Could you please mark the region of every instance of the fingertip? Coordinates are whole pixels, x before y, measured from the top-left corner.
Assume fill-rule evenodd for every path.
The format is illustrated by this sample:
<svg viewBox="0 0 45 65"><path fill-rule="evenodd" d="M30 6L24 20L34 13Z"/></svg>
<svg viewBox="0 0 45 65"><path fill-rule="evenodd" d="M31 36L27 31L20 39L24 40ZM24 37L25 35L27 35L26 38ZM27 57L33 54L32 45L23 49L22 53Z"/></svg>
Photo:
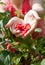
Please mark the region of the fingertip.
<svg viewBox="0 0 45 65"><path fill-rule="evenodd" d="M41 17L39 17L35 18L39 21L41 20Z"/></svg>
<svg viewBox="0 0 45 65"><path fill-rule="evenodd" d="M10 25L6 24L5 27L6 28L10 28Z"/></svg>

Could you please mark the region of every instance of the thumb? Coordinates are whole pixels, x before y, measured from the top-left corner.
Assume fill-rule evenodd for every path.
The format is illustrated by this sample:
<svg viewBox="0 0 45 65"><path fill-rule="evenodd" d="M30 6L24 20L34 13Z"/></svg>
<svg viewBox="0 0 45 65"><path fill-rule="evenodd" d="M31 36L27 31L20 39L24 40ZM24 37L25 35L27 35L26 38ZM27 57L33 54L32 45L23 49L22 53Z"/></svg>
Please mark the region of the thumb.
<svg viewBox="0 0 45 65"><path fill-rule="evenodd" d="M32 11L32 12L34 16L38 21L41 20L41 16L40 18L38 14L36 11Z"/></svg>
<svg viewBox="0 0 45 65"><path fill-rule="evenodd" d="M5 26L6 28L10 28L14 23L15 20L16 22L17 18L18 17L14 17L12 18L11 18L7 24Z"/></svg>
<svg viewBox="0 0 45 65"><path fill-rule="evenodd" d="M11 21L9 21L5 26L6 28L10 28L12 26L13 22Z"/></svg>
<svg viewBox="0 0 45 65"><path fill-rule="evenodd" d="M42 19L39 17L36 18L38 22L39 21Z"/></svg>

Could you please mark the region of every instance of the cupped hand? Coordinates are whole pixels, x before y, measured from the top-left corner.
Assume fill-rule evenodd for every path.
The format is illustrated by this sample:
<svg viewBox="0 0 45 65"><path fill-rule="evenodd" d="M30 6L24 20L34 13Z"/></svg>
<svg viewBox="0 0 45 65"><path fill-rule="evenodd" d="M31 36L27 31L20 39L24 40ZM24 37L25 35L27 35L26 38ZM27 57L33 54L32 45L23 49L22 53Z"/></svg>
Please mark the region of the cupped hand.
<svg viewBox="0 0 45 65"><path fill-rule="evenodd" d="M17 36L18 37L25 38L33 32L37 26L39 20L40 20L42 19L38 16L37 12L36 12L32 10L31 10L28 12L27 13L24 18L24 20L17 17L14 17L11 19L9 21L6 25L5 27L10 28L10 30L12 33L13 34ZM21 30L16 30L15 27L16 24L21 24L25 26L25 24L29 24L30 25L30 29L23 35L20 31Z"/></svg>
<svg viewBox="0 0 45 65"><path fill-rule="evenodd" d="M17 17L12 17L14 18L11 18L7 24L4 26L7 28L9 28L12 33L13 34L17 36L19 36L20 32L20 30L16 30L15 27L17 24L23 24L24 21L22 21L24 20Z"/></svg>
<svg viewBox="0 0 45 65"><path fill-rule="evenodd" d="M24 18L24 24L29 23L31 27L26 33L27 34L24 34L23 38L25 38L29 35L33 33L33 32L36 28L38 24L38 21L39 23L41 19L36 11L32 10L31 10L28 12L27 13Z"/></svg>

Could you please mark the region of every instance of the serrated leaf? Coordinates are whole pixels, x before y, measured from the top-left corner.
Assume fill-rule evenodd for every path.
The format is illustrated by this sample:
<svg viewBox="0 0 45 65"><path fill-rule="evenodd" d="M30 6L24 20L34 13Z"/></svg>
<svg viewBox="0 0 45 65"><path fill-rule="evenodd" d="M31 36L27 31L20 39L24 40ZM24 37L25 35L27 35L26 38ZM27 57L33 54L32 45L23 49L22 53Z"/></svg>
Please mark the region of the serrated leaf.
<svg viewBox="0 0 45 65"><path fill-rule="evenodd" d="M28 57L28 53L24 53L23 56L25 59L26 61Z"/></svg>
<svg viewBox="0 0 45 65"><path fill-rule="evenodd" d="M3 17L3 16L0 12L0 21Z"/></svg>
<svg viewBox="0 0 45 65"><path fill-rule="evenodd" d="M14 62L16 65L20 62L21 58L21 56L19 54L17 57L16 55Z"/></svg>
<svg viewBox="0 0 45 65"><path fill-rule="evenodd" d="M6 51L4 51L0 53L0 59L1 63L3 63L5 65L11 65L10 62L11 64L10 57L10 56L8 52Z"/></svg>
<svg viewBox="0 0 45 65"><path fill-rule="evenodd" d="M41 65L45 65L45 59L43 59L41 63Z"/></svg>
<svg viewBox="0 0 45 65"><path fill-rule="evenodd" d="M38 62L33 65L41 65L40 62Z"/></svg>
<svg viewBox="0 0 45 65"><path fill-rule="evenodd" d="M9 55L7 55L4 61L4 64L7 65L11 65L10 61L11 63L10 59L11 60Z"/></svg>
<svg viewBox="0 0 45 65"><path fill-rule="evenodd" d="M4 56L1 52L0 57L0 61L3 62L4 62Z"/></svg>
<svg viewBox="0 0 45 65"><path fill-rule="evenodd" d="M3 26L4 26L8 23L9 19L10 18L6 17L3 19Z"/></svg>

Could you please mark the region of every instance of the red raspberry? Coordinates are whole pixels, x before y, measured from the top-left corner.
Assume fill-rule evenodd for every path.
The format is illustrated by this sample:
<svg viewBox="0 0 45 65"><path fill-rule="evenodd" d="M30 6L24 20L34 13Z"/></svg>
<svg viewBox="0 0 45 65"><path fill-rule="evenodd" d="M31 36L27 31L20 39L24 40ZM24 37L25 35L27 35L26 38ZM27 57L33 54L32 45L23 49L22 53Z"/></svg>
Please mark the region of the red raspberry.
<svg viewBox="0 0 45 65"><path fill-rule="evenodd" d="M3 44L7 47L8 45L8 43Z"/></svg>
<svg viewBox="0 0 45 65"><path fill-rule="evenodd" d="M20 31L22 34L23 35L31 28L30 24L26 23L28 24L23 25L21 24L17 24L15 27L15 29L21 30Z"/></svg>
<svg viewBox="0 0 45 65"><path fill-rule="evenodd" d="M24 34L32 27L28 24L26 24L25 27L24 31L22 32L22 36L24 36Z"/></svg>
<svg viewBox="0 0 45 65"><path fill-rule="evenodd" d="M7 43L5 43L6 48L12 53L16 51L16 48L12 48L11 44Z"/></svg>
<svg viewBox="0 0 45 65"><path fill-rule="evenodd" d="M17 24L15 27L15 28L20 29L22 26L22 24Z"/></svg>
<svg viewBox="0 0 45 65"><path fill-rule="evenodd" d="M8 44L7 46L8 47L6 48L10 50L12 46L10 45L12 44Z"/></svg>
<svg viewBox="0 0 45 65"><path fill-rule="evenodd" d="M21 30L24 31L25 30L25 26L23 25L22 24Z"/></svg>
<svg viewBox="0 0 45 65"><path fill-rule="evenodd" d="M28 30L31 28L30 24L26 23L28 24L25 24L25 28Z"/></svg>
<svg viewBox="0 0 45 65"><path fill-rule="evenodd" d="M12 53L16 52L16 48L10 48L10 52Z"/></svg>
<svg viewBox="0 0 45 65"><path fill-rule="evenodd" d="M22 36L24 36L24 34L29 30L26 29L20 33L22 33Z"/></svg>

